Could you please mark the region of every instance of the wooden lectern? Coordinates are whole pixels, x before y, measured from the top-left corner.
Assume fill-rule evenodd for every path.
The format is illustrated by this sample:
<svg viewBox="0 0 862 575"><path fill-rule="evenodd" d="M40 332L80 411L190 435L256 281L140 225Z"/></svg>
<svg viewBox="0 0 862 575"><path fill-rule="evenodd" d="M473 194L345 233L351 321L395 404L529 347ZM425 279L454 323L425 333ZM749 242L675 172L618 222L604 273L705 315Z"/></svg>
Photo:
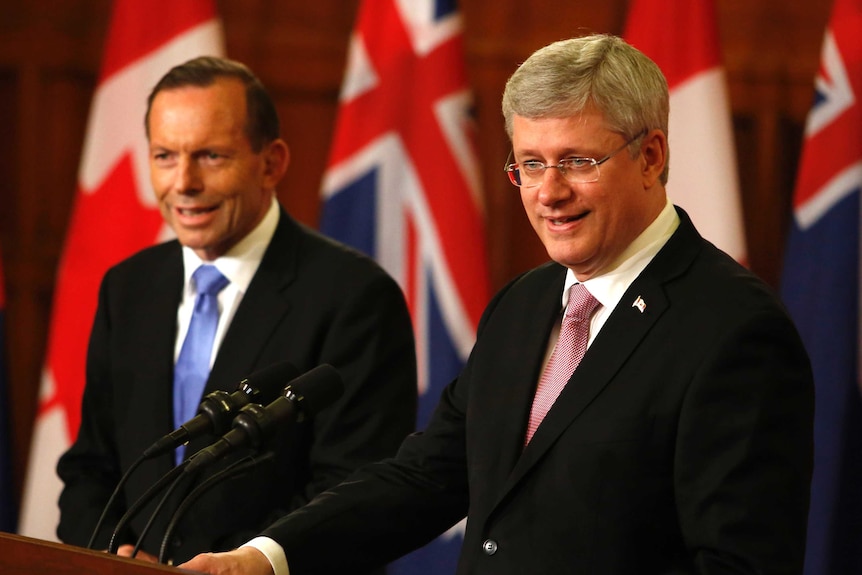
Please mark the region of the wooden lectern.
<svg viewBox="0 0 862 575"><path fill-rule="evenodd" d="M192 573L167 566L153 564L96 551L0 532L0 574L7 575L150 575Z"/></svg>

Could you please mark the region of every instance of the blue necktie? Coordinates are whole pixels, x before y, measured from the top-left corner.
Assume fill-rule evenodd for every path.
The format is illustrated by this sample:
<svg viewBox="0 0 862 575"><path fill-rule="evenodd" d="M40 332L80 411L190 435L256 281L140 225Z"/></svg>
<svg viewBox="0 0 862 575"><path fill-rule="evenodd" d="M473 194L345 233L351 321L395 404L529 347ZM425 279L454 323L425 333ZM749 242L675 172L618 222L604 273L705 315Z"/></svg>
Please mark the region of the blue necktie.
<svg viewBox="0 0 862 575"><path fill-rule="evenodd" d="M174 423L175 429L196 415L209 374L212 349L219 317L218 294L229 282L214 265L200 265L192 275L197 294L189 328L175 366L173 391ZM181 462L184 456L185 446L180 446L175 453L177 465Z"/></svg>

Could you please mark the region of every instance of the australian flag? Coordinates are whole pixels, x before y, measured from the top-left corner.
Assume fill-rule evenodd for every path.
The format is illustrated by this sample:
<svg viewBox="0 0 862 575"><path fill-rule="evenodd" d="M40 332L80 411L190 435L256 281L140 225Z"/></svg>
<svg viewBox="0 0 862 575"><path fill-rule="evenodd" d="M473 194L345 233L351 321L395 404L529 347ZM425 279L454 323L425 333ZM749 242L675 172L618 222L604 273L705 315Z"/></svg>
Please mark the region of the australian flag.
<svg viewBox="0 0 862 575"><path fill-rule="evenodd" d="M474 342L477 323L489 296L486 252L471 97L466 78L460 19L454 0L363 0L350 46L334 140L323 184L322 232L372 255L400 284L408 301L416 333L420 401L419 428L426 424L442 390L460 371ZM463 532L463 522L435 541L391 566L388 573L417 575L454 572Z"/></svg>
<svg viewBox="0 0 862 575"><path fill-rule="evenodd" d="M862 385L860 381L860 271L860 230L862 177L862 0L836 0L822 46L820 69L815 80L816 97L808 118L793 204L793 223L788 242L782 281L783 296L801 332L812 359L816 389L815 428L815 461L805 567L806 575L862 573Z"/></svg>

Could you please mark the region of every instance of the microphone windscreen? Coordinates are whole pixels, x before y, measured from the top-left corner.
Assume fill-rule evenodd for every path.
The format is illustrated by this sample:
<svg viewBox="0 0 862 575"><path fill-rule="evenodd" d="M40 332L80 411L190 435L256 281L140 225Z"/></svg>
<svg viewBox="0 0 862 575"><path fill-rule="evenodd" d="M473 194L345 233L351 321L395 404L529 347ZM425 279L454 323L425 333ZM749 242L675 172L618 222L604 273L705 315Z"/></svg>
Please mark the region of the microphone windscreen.
<svg viewBox="0 0 862 575"><path fill-rule="evenodd" d="M336 401L342 395L344 388L342 379L337 370L328 364L321 364L291 381L284 390L285 395L293 394L305 413L312 416Z"/></svg>

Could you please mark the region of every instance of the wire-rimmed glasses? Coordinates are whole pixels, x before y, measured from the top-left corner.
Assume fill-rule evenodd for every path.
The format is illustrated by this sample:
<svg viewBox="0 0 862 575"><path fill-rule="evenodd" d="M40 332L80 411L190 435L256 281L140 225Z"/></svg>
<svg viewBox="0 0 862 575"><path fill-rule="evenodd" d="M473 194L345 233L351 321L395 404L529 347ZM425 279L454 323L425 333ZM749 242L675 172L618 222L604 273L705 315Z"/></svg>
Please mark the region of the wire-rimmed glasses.
<svg viewBox="0 0 862 575"><path fill-rule="evenodd" d="M621 146L600 159L574 156L562 159L556 165L547 165L537 160L528 160L522 163L510 163L513 154L511 150L504 168L511 183L518 187L534 187L541 184L546 170L550 168L556 168L569 183L590 183L598 181L600 177L600 165L609 160L632 143L647 133L646 128L627 141Z"/></svg>

